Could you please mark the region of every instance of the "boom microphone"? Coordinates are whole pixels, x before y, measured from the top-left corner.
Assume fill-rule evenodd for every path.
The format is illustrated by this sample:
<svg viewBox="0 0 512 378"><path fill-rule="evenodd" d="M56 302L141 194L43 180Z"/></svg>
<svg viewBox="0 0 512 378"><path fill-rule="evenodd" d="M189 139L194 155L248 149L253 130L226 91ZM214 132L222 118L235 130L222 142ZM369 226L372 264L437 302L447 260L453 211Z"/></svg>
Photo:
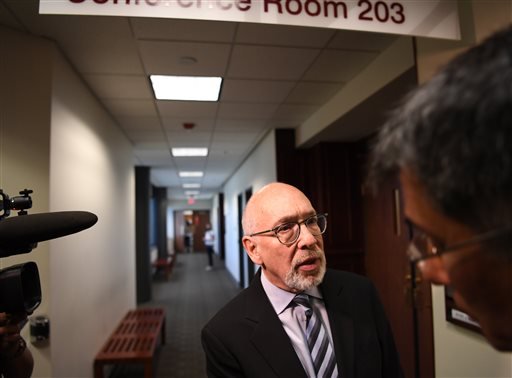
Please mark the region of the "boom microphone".
<svg viewBox="0 0 512 378"><path fill-rule="evenodd" d="M92 213L83 211L61 211L63 212L44 213L21 215L14 217L4 219L0 221L0 258L29 252L35 247L38 242L52 239L64 236L78 232L88 228L94 225L98 219L96 215Z"/></svg>

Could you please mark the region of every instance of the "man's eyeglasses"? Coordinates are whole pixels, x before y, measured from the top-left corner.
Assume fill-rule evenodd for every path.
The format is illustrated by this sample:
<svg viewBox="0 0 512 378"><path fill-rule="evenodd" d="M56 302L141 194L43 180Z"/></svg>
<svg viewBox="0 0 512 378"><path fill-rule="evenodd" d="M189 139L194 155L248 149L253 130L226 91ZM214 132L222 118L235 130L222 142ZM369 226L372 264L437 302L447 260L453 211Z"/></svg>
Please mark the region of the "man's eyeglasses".
<svg viewBox="0 0 512 378"><path fill-rule="evenodd" d="M310 233L316 236L323 234L326 230L327 222L326 218L328 214L316 214L300 222L289 222L281 224L271 229L250 234L249 236L251 237L267 233L272 232L279 242L285 245L290 245L296 242L300 235L301 224L304 224L308 229Z"/></svg>
<svg viewBox="0 0 512 378"><path fill-rule="evenodd" d="M485 232L468 239L446 246L442 246L441 243L437 243L434 239L421 230L414 228L413 235L407 251L409 257L411 262L416 263L423 260L435 257L454 251L456 251L467 246L490 240L512 233L512 226L508 226L503 228L493 230ZM415 227L412 224L411 227Z"/></svg>

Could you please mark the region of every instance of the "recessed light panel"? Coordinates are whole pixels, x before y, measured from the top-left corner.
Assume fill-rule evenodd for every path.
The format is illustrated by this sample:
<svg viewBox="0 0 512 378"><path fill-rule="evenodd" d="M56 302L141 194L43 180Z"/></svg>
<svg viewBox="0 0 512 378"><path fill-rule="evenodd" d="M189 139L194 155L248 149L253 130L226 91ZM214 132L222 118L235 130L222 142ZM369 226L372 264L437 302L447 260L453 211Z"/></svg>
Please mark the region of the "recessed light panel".
<svg viewBox="0 0 512 378"><path fill-rule="evenodd" d="M150 75L150 77L155 95L158 100L173 100L196 101L218 101L222 81L221 77L180 76L156 75Z"/></svg>
<svg viewBox="0 0 512 378"><path fill-rule="evenodd" d="M188 196L195 196L199 194L199 191L195 190L196 191L185 191L185 195Z"/></svg>
<svg viewBox="0 0 512 378"><path fill-rule="evenodd" d="M179 174L180 177L203 177L203 172L201 171L180 171Z"/></svg>
<svg viewBox="0 0 512 378"><path fill-rule="evenodd" d="M181 186L185 189L196 189L201 187L201 184L197 183L185 183Z"/></svg>
<svg viewBox="0 0 512 378"><path fill-rule="evenodd" d="M194 157L201 156L199 157L207 156L208 154L208 148L171 148L171 150L172 156L177 157Z"/></svg>

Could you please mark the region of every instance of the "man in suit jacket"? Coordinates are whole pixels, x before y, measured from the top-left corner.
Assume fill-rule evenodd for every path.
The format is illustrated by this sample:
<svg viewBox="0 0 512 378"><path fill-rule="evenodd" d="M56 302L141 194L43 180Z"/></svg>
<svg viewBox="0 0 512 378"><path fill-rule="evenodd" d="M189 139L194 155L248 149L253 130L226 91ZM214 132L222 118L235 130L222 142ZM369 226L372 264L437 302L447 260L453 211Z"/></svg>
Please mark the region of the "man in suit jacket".
<svg viewBox="0 0 512 378"><path fill-rule="evenodd" d="M326 269L322 235L326 228L326 215L316 213L307 197L295 187L281 183L273 183L264 187L252 196L244 212L242 223L245 235L242 240L246 251L253 262L261 267L251 284L212 318L202 331L202 340L207 360L208 377L316 377L316 371L310 355L305 334L307 307L295 305L293 299L297 293L308 294L329 338L335 361L334 372L327 374L321 369L318 377L401 377L402 373L391 330L375 289L368 279L350 273Z"/></svg>

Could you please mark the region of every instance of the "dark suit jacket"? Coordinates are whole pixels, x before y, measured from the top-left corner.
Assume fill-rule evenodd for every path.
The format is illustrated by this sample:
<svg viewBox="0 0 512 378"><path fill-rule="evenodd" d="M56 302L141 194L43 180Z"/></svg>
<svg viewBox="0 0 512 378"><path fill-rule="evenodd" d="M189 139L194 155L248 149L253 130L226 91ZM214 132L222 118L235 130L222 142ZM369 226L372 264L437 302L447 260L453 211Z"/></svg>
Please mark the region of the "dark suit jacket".
<svg viewBox="0 0 512 378"><path fill-rule="evenodd" d="M257 377L261 378L280 377L298 378L307 376L280 321L262 287L259 271L250 286L244 290L217 313L202 330L202 341L207 360L208 377ZM319 287L324 299L329 319L338 366L338 370L344 378L357 377L403 377L398 355L387 319L373 284L364 277L341 271L327 270L323 283Z"/></svg>

